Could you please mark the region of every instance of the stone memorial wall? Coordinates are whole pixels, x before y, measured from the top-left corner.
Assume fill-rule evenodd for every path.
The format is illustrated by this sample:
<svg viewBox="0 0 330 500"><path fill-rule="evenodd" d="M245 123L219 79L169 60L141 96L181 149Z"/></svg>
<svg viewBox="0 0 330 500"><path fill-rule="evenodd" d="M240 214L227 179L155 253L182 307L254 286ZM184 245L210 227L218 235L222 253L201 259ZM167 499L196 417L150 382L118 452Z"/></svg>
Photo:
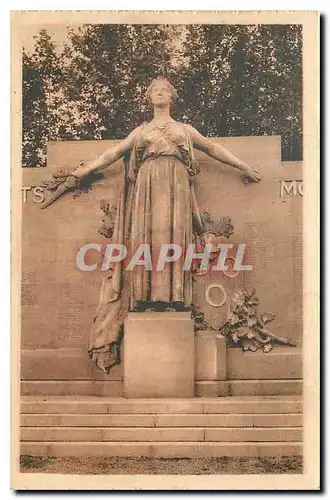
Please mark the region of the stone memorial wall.
<svg viewBox="0 0 330 500"><path fill-rule="evenodd" d="M268 326L272 332L295 343L297 347L277 346L270 352L243 353L240 347L228 347L226 357L220 356L220 361L226 359L226 375L232 395L259 392L276 392L276 386L297 393L302 375L302 183L302 162L280 162L280 137L241 137L214 140L225 146L236 155L260 170L262 181L257 184L244 184L237 170L225 166L201 153L196 153L201 170L196 180L196 196L201 212L207 211L215 219L225 216L232 217L234 232L229 243L246 245L244 264L253 264L253 271L241 272L237 277L228 277L218 270L197 278L194 285L194 302L205 314L206 320L214 327L220 326L226 318L232 294L243 288L255 288L260 301L260 312L275 313L275 320ZM76 267L76 255L79 248L86 243L108 244L106 238L97 232L102 222L101 199L116 204L123 173L121 160L104 171L104 178L95 182L91 191L74 199L70 192L45 210L39 209L45 194L41 182L50 177L53 172L64 167L71 168L98 155L117 141L69 141L48 144L48 165L44 169L23 169L22 272L21 376L23 393L123 395L123 362L106 375L94 366L87 353L89 333L98 301L102 271L83 272ZM207 286L219 283L226 291L227 299L223 306L215 308L208 304L205 295ZM102 258L97 252L90 251L87 257L92 264ZM222 300L222 291L214 289L210 293L215 302Z"/></svg>

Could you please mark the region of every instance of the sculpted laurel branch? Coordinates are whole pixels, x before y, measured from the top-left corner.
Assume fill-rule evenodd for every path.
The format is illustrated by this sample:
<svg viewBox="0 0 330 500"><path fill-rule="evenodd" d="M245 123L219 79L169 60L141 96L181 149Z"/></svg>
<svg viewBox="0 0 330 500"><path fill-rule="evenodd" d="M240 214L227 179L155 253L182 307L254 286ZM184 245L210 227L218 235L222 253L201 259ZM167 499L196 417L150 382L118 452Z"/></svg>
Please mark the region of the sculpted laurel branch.
<svg viewBox="0 0 330 500"><path fill-rule="evenodd" d="M81 178L76 177L73 172L61 170L54 173L51 179L43 181L42 186L47 190L51 192L51 196L45 202L41 208L46 208L65 193L74 191L73 198L79 197L82 193L86 193L91 190L93 182L98 179L103 178L103 174L93 172Z"/></svg>
<svg viewBox="0 0 330 500"><path fill-rule="evenodd" d="M296 345L284 338L275 335L264 326L275 319L274 314L263 313L259 316L257 311L259 304L259 300L254 289L250 293L246 290L241 290L234 295L232 300L233 308L232 312L224 325L220 329L221 333L226 337L229 345L242 347L244 351L256 351L261 348L264 352L269 352L276 343L292 346Z"/></svg>
<svg viewBox="0 0 330 500"><path fill-rule="evenodd" d="M63 171L58 171L60 172L55 172L50 180L46 180L42 182L42 186L46 188L47 190L52 191L56 191L58 187L66 182L70 174L70 173Z"/></svg>
<svg viewBox="0 0 330 500"><path fill-rule="evenodd" d="M213 220L212 216L205 210L201 216L201 217L205 232L211 233L217 236L223 236L229 239L233 235L234 231L234 226L230 217L228 216L221 217L219 220Z"/></svg>

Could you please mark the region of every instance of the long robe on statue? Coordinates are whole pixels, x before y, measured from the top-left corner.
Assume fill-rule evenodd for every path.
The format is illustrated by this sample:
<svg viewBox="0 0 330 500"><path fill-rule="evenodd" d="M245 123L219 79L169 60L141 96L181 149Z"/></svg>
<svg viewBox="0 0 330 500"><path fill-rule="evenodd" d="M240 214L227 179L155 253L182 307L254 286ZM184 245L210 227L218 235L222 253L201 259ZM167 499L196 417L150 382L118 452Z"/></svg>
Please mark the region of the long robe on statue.
<svg viewBox="0 0 330 500"><path fill-rule="evenodd" d="M119 347L123 332L123 322L129 310L133 310L138 302L144 301L181 302L189 308L192 304L192 281L191 272L183 270L186 246L193 242L193 222L195 232L202 233L203 228L194 192L194 179L198 172L198 166L193 154L193 146L188 126L179 122L169 121L164 125L151 127L146 124L142 125L129 157L125 160L124 177L117 208L116 219L112 242L125 245L128 251L126 262L138 249L141 245L149 245L151 256L152 270L147 270L145 266L137 265L130 271L126 270L123 262L112 264L108 275L102 282L99 303L91 332L89 351L90 356L100 369L108 373L111 367L119 362ZM179 245L183 249L181 258L174 262L166 263L164 269L157 271L156 267L162 243Z"/></svg>

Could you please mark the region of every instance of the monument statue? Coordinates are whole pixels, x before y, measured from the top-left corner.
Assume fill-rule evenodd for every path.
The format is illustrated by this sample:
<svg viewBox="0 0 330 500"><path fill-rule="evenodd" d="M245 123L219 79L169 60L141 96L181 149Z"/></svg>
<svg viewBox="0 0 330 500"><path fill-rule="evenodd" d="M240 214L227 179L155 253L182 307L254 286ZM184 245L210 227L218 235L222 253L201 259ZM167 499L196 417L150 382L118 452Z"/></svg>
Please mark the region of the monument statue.
<svg viewBox="0 0 330 500"><path fill-rule="evenodd" d="M170 109L177 96L176 90L166 78L155 78L147 90L146 96L154 111L153 120L144 123L131 132L128 137L106 151L97 158L75 169L56 190L53 196L44 206L47 206L64 192L77 189L84 178L93 172L103 170L123 157L125 165L125 180L120 193L116 213L112 241L124 245L132 256L141 244L150 244L152 262L156 261L162 244L180 245L183 249L192 242L196 232L206 245L212 240L212 235L205 230L195 196L194 181L199 170L194 155L194 148L223 163L240 170L246 181L258 182L260 178L258 171L239 159L224 147L207 139L191 126L174 120L170 114ZM128 311L159 310L183 311L192 306L192 272L182 270L183 257L167 264L161 272L153 267L150 271L141 266L136 266L129 272L122 273L123 262L112 263L109 274L103 279L99 302L90 337L89 355L99 368L108 373L111 367L120 361L119 348L123 330L123 321Z"/></svg>

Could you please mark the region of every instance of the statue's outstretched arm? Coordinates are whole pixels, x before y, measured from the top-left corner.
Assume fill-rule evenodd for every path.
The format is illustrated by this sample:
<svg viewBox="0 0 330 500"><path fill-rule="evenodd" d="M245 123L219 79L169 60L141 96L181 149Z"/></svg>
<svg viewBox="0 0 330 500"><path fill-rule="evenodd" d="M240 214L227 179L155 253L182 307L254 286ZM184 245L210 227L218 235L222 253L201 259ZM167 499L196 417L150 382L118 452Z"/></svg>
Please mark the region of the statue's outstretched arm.
<svg viewBox="0 0 330 500"><path fill-rule="evenodd" d="M140 127L138 127L130 133L126 138L107 150L95 159L92 160L80 166L73 171L73 175L79 178L87 175L92 172L102 170L114 163L121 158L124 154L132 149L135 139Z"/></svg>
<svg viewBox="0 0 330 500"><path fill-rule="evenodd" d="M193 127L189 126L189 129L193 143L194 147L202 151L211 157L223 163L238 169L242 171L245 176L253 181L258 182L261 178L259 173L257 169L253 168L243 161L238 158L227 149L221 145L213 142L208 139L201 134Z"/></svg>
<svg viewBox="0 0 330 500"><path fill-rule="evenodd" d="M81 189L83 178L96 171L102 170L115 162L123 156L124 154L132 149L135 140L141 126L130 133L129 136L111 148L106 151L95 159L79 166L70 174L61 172L53 175L53 180L44 182L45 188L52 192L52 195L41 205L41 209L45 209L65 193L69 191L73 191Z"/></svg>

